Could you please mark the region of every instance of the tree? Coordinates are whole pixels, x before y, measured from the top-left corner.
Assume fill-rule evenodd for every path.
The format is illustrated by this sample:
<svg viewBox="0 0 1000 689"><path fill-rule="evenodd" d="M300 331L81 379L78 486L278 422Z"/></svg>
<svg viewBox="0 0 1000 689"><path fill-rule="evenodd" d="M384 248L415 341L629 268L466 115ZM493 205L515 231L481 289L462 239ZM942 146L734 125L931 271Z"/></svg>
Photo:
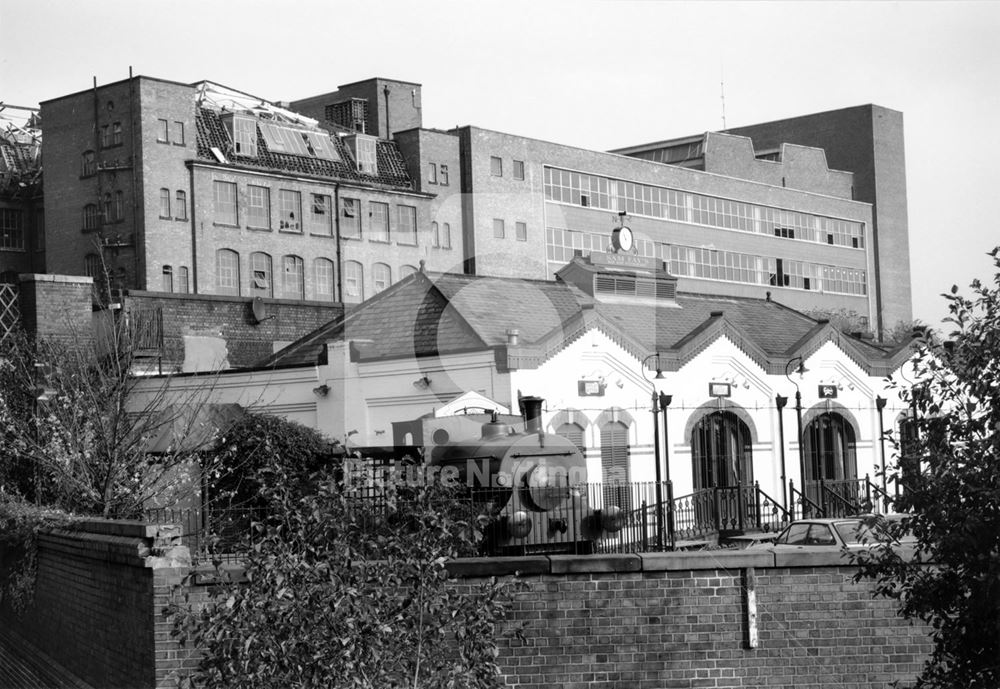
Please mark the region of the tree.
<svg viewBox="0 0 1000 689"><path fill-rule="evenodd" d="M859 578L874 578L876 594L898 600L900 614L909 619L918 619L931 626L934 650L915 684L919 688L970 687L994 688L1000 685L1000 248L991 251L997 270L993 287L974 280L972 297L962 297L955 286L948 295L950 323L955 327L945 342L928 335L923 339L914 358L915 383L899 385L903 399L912 407L909 434L893 440L901 458L895 471L903 489L894 506L909 516L888 528L896 540L908 532L917 540L917 555L909 561L887 543L859 556Z"/></svg>
<svg viewBox="0 0 1000 689"><path fill-rule="evenodd" d="M75 343L33 339L22 333L5 341L0 357L0 490L43 504L76 513L115 518L135 518L153 498L164 498L179 488L197 486L197 459L199 452L213 442L216 432L214 416L204 413L213 387L210 375L196 392L177 395L171 390L169 377L153 388L147 385L142 396L133 395L140 378L133 374L139 366L134 337L124 318L112 316L100 339L81 332Z"/></svg>
<svg viewBox="0 0 1000 689"><path fill-rule="evenodd" d="M214 588L212 598L200 611L179 603L169 608L181 643L192 641L204 651L200 667L193 679L195 686L231 689L257 687L448 687L482 689L501 686L497 665L496 629L505 619L507 587L495 580L464 589L448 579L447 560L476 552L477 531L470 508L448 487L432 481L420 485L359 487L345 481L339 466L327 464L310 473L290 465L273 451L254 475L265 515L245 538L239 552L245 563L245 582L226 581Z"/></svg>

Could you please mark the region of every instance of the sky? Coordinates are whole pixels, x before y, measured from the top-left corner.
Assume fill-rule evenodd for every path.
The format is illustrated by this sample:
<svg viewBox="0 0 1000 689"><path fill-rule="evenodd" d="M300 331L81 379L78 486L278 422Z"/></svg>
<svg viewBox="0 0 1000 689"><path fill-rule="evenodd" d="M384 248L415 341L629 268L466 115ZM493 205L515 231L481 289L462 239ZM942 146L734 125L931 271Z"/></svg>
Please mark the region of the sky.
<svg viewBox="0 0 1000 689"><path fill-rule="evenodd" d="M675 2L618 0L393 1L337 2L330 0L172 0L168 4L120 0L0 0L0 102L25 106L101 84L125 79L132 73L187 83L208 79L273 101L297 99L334 90L337 86L375 76L421 83L424 127L471 125L600 151L613 148L874 102L904 113L913 316L937 328L948 310L942 295L955 283L965 292L972 279L990 280L996 271L986 252L1000 243L1000 227L985 211L1000 192L1000 134L1000 2Z"/></svg>

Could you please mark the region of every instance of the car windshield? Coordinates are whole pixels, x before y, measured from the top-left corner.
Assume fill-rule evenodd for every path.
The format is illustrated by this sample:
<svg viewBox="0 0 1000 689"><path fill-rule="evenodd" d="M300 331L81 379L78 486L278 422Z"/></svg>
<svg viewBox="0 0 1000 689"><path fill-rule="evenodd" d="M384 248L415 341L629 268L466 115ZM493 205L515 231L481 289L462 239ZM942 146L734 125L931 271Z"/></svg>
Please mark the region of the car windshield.
<svg viewBox="0 0 1000 689"><path fill-rule="evenodd" d="M833 525L836 530L845 544L850 545L868 544L876 542L878 540L873 531L860 520L847 520L837 522Z"/></svg>

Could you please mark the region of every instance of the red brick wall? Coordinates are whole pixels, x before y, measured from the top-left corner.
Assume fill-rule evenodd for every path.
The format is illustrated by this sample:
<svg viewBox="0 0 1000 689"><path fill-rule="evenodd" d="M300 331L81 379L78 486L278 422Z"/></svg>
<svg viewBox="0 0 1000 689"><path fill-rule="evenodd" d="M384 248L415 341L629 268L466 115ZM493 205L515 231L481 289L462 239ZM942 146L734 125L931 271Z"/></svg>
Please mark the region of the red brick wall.
<svg viewBox="0 0 1000 689"><path fill-rule="evenodd" d="M93 280L88 277L41 274L21 274L19 280L20 310L24 329L33 336L68 343L85 343L89 341L93 332L92 320Z"/></svg>
<svg viewBox="0 0 1000 689"><path fill-rule="evenodd" d="M343 305L336 303L306 302L272 299L264 300L266 314L273 317L258 323L251 312L252 299L245 297L234 297L130 291L125 300L125 306L129 311L162 308L165 352L165 365L182 363L184 356L184 336L189 335L214 335L223 337L227 341L230 367L249 366L273 353L273 343L294 341L343 314Z"/></svg>
<svg viewBox="0 0 1000 689"><path fill-rule="evenodd" d="M523 641L509 635L501 643L500 661L506 684L524 689L671 687L889 687L895 680L912 681L930 650L927 628L898 619L892 602L872 599L869 585L852 583L853 568L843 565L838 554L781 556L743 551L633 555L488 558L457 561L451 566L458 587L474 588L487 576L520 577L529 587L515 595L511 622L525 622ZM167 560L142 557L154 540L135 536L136 524L115 532L58 534L42 537L36 612L17 622L8 615L3 621L83 679L101 687L175 687L179 677L197 664L196 652L173 642L163 609L172 601L206 601L212 581L188 586L189 568ZM754 573L759 644L750 649L744 587L748 571Z"/></svg>

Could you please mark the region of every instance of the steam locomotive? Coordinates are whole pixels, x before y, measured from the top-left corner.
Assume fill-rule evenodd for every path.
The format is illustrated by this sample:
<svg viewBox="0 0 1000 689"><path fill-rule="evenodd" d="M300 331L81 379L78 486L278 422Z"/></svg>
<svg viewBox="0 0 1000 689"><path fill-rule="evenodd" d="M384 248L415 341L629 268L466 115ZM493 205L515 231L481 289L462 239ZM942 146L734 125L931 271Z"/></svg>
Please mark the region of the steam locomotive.
<svg viewBox="0 0 1000 689"><path fill-rule="evenodd" d="M520 400L524 419L523 430L498 420L496 413L482 426L479 438L446 441L426 448L431 466L450 467L452 475L457 474L471 499L493 517L483 544L483 553L501 555L547 553L590 553L599 539L622 529L624 515L618 506L592 506L587 491L587 471L585 458L577 446L561 436L545 433L540 424L542 398L523 396Z"/></svg>

